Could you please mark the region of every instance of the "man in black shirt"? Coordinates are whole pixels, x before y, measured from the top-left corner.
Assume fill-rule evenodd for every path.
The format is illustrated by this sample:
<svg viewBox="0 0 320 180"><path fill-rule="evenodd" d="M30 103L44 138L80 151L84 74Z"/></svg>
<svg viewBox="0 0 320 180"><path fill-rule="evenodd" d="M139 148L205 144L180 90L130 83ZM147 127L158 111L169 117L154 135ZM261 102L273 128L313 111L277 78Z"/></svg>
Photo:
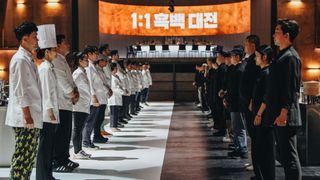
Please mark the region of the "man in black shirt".
<svg viewBox="0 0 320 180"><path fill-rule="evenodd" d="M214 108L213 93L213 79L215 75L216 70L215 66L216 60L215 58L208 58L207 61L208 68L205 74L206 82L206 93L207 103L211 111L210 115L207 116L209 117L213 117Z"/></svg>
<svg viewBox="0 0 320 180"><path fill-rule="evenodd" d="M225 107L229 109L231 117L231 121L233 129L233 140L235 147L234 151L228 153L228 156L235 157L248 158L247 141L246 133L245 124L244 120L240 114L240 97L239 90L240 82L244 68L243 64L241 62L243 51L239 49L235 49L230 52L232 57L231 61L234 67L230 73L228 80L227 87L227 91L223 101Z"/></svg>
<svg viewBox="0 0 320 180"><path fill-rule="evenodd" d="M218 53L217 56L216 62L218 66L218 68L213 79L213 91L214 113L214 124L213 135L216 136L224 136L226 133L226 120L224 116L224 109L221 96L220 98L219 96L219 92L223 89L224 80L226 75L227 67L225 64L225 57L224 57L226 53L221 49Z"/></svg>
<svg viewBox="0 0 320 180"><path fill-rule="evenodd" d="M255 53L256 49L260 46L260 41L258 36L254 35L249 35L246 39L244 44L245 50L245 57L243 61L243 63L245 67L245 69L242 76L239 91L240 89L241 110L240 108L242 118L244 119L246 123L246 127L250 137L251 139L255 138L253 136L252 130L253 128L253 115L251 111L249 109L249 104L252 97L253 90L255 81L257 77L261 70L256 64L255 61ZM254 148L251 148L252 154L251 152L251 154L253 167L254 170L258 169L255 166L255 162L258 162L254 159L257 157L255 154L256 153ZM259 172L255 172L256 176L259 176ZM251 142L251 147L252 147L253 144Z"/></svg>
<svg viewBox="0 0 320 180"><path fill-rule="evenodd" d="M278 20L274 35L273 35L275 44L279 47L280 51L275 60L270 66L270 74L267 82L268 84L266 93L266 120L275 124L275 133L280 157L280 161L284 168L285 172L285 180L301 180L301 167L297 150L297 128L302 125L298 100L299 90L300 92L301 72L301 63L299 55L292 45L299 32L299 26L295 20Z"/></svg>

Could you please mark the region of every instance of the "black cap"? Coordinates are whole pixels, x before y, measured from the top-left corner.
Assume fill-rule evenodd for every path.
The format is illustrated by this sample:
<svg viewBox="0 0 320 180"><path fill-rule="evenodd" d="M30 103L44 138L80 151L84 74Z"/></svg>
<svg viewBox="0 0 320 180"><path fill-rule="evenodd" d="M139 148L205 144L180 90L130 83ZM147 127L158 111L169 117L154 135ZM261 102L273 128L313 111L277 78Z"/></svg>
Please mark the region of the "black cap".
<svg viewBox="0 0 320 180"><path fill-rule="evenodd" d="M223 54L224 53L223 48L224 47L219 45L212 51L215 53L219 53Z"/></svg>
<svg viewBox="0 0 320 180"><path fill-rule="evenodd" d="M239 48L235 48L229 53L232 55L238 55L242 56L243 54L243 50Z"/></svg>

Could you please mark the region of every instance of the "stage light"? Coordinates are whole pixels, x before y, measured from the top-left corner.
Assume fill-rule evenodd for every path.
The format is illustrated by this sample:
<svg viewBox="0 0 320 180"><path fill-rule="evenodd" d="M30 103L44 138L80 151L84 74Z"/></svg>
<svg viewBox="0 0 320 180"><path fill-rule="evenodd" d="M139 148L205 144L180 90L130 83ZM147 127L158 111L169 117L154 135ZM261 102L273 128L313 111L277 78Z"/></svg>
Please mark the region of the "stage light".
<svg viewBox="0 0 320 180"><path fill-rule="evenodd" d="M25 1L23 0L17 0L16 4L17 2L17 7L20 8L24 7L25 5Z"/></svg>
<svg viewBox="0 0 320 180"><path fill-rule="evenodd" d="M169 3L169 8L168 8L170 12L174 12L174 0L170 0Z"/></svg>
<svg viewBox="0 0 320 180"><path fill-rule="evenodd" d="M302 1L300 0L291 0L289 1L292 6L300 6L302 3Z"/></svg>

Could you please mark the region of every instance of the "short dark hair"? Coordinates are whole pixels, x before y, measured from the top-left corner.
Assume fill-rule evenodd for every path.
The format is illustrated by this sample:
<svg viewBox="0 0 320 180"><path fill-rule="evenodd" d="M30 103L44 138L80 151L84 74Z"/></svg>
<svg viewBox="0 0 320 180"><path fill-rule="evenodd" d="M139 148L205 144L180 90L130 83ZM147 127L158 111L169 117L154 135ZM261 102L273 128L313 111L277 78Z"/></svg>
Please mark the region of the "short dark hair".
<svg viewBox="0 0 320 180"><path fill-rule="evenodd" d="M110 53L111 57L118 54L118 50L112 50Z"/></svg>
<svg viewBox="0 0 320 180"><path fill-rule="evenodd" d="M86 46L83 52L86 54L90 53L94 53L98 51L98 48L95 46L94 46L88 45L90 46Z"/></svg>
<svg viewBox="0 0 320 180"><path fill-rule="evenodd" d="M300 30L299 23L298 25L297 21L288 19L280 19L277 21L277 25L280 25L281 29L285 35L285 33L289 33L289 37L291 42L293 42L298 35Z"/></svg>
<svg viewBox="0 0 320 180"><path fill-rule="evenodd" d="M39 59L43 59L45 56L45 51L47 50L51 50L51 48L47 48L41 49L38 47L36 50L36 57Z"/></svg>
<svg viewBox="0 0 320 180"><path fill-rule="evenodd" d="M109 44L104 44L100 46L99 49L99 53L101 53L108 48L109 48Z"/></svg>
<svg viewBox="0 0 320 180"><path fill-rule="evenodd" d="M260 38L256 35L250 35L246 37L246 40L251 43L255 44L255 48L257 49L260 45Z"/></svg>
<svg viewBox="0 0 320 180"><path fill-rule="evenodd" d="M39 31L38 30L38 29L35 23L31 22L24 22L18 26L14 29L14 32L18 41L20 42L22 40L23 36L29 36L31 33Z"/></svg>
<svg viewBox="0 0 320 180"><path fill-rule="evenodd" d="M274 56L273 51L273 50L270 46L266 45L262 45L257 49L257 53L258 51L261 55L265 55L267 56L267 60L269 64L273 59L273 54Z"/></svg>
<svg viewBox="0 0 320 180"><path fill-rule="evenodd" d="M56 35L56 38L57 44L61 44L63 41L64 39L65 41L66 37L64 34L60 34Z"/></svg>
<svg viewBox="0 0 320 180"><path fill-rule="evenodd" d="M83 52L73 52L72 55L75 62L76 67L79 67L80 63L79 62L84 59L84 58L86 54Z"/></svg>
<svg viewBox="0 0 320 180"><path fill-rule="evenodd" d="M110 65L111 71L114 71L115 68L117 68L117 64L115 63L111 63Z"/></svg>

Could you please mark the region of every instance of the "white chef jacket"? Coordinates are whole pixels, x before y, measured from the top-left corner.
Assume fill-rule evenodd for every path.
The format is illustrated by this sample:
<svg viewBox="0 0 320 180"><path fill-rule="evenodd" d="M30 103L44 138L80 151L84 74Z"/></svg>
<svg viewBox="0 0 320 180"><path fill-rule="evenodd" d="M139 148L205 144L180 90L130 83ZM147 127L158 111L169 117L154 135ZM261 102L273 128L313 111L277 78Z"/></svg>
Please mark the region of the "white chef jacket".
<svg viewBox="0 0 320 180"><path fill-rule="evenodd" d="M128 91L128 94L124 94L123 92L123 95L128 96L130 96L131 92L130 92L128 79L126 71L124 70L123 69L116 60L112 60L112 62L117 64L117 68L118 70L116 74L119 77L122 84L123 89Z"/></svg>
<svg viewBox="0 0 320 180"><path fill-rule="evenodd" d="M152 86L152 77L149 69L147 69L146 72L148 78L149 84L149 86Z"/></svg>
<svg viewBox="0 0 320 180"><path fill-rule="evenodd" d="M148 74L147 76L147 71L146 70L142 70L142 75L143 81L142 86L143 90L145 88L149 88L150 84Z"/></svg>
<svg viewBox="0 0 320 180"><path fill-rule="evenodd" d="M113 94L108 100L108 105L111 106L122 106L122 94L124 93L123 91L122 84L120 78L116 75L112 75L111 80L111 88L113 92Z"/></svg>
<svg viewBox="0 0 320 180"><path fill-rule="evenodd" d="M111 79L108 79L108 78L104 72L104 71L101 67L97 66L96 67L96 68L99 74L104 86L105 86L106 92L105 92L108 99L109 97L108 92L110 88L111 90Z"/></svg>
<svg viewBox="0 0 320 180"><path fill-rule="evenodd" d="M132 70L132 74L134 78L133 77L134 82L133 80L134 84L134 88L136 92L140 92L141 91L140 88L140 84L139 75L137 71L138 70Z"/></svg>
<svg viewBox="0 0 320 180"><path fill-rule="evenodd" d="M111 77L112 75L111 71L110 64L109 62L107 66L103 68L103 70L109 82L108 84L112 85L111 84Z"/></svg>
<svg viewBox="0 0 320 180"><path fill-rule="evenodd" d="M138 70L137 72L139 81L139 87L140 91L144 89L144 82L143 78L142 71Z"/></svg>
<svg viewBox="0 0 320 180"><path fill-rule="evenodd" d="M132 73L132 72L127 69L126 72L127 70L128 81L129 79L129 84L131 95L133 95L137 92L136 91L134 83L134 77Z"/></svg>
<svg viewBox="0 0 320 180"><path fill-rule="evenodd" d="M22 108L29 107L32 119L33 119L35 128L40 128L41 130L43 124L42 119L42 104L41 85L37 67L33 60L32 55L29 51L20 46L18 50L12 58L10 62L9 79L9 100L6 119L6 125L13 127L24 127L24 118Z"/></svg>
<svg viewBox="0 0 320 180"><path fill-rule="evenodd" d="M96 95L99 104L107 104L107 92L108 92L106 88L103 84L103 82L96 68L96 67L90 59L89 61L89 65L86 69L87 75L89 81L90 89L91 93L90 91L91 96ZM93 105L93 103L91 100L91 105Z"/></svg>
<svg viewBox="0 0 320 180"><path fill-rule="evenodd" d="M72 76L70 68L64 56L58 53L57 54L57 58L53 60L54 70L57 78L58 86L58 95L59 109L61 110L65 110L72 111L73 107L72 101L71 99L72 97L68 95L72 92L75 86Z"/></svg>
<svg viewBox="0 0 320 180"><path fill-rule="evenodd" d="M74 105L73 106L73 111L76 112L81 112L85 113L90 114L90 106L91 98L89 81L85 69L81 67L78 67L73 73L73 79L78 89L80 96L79 101Z"/></svg>
<svg viewBox="0 0 320 180"><path fill-rule="evenodd" d="M43 100L42 99L43 113L43 122L55 124L60 123L59 118L58 94L58 89L56 77L52 63L46 60L44 60L39 67L39 73L41 84ZM49 116L48 109L52 109L51 108L53 109L53 113L56 119L56 121L52 121Z"/></svg>

